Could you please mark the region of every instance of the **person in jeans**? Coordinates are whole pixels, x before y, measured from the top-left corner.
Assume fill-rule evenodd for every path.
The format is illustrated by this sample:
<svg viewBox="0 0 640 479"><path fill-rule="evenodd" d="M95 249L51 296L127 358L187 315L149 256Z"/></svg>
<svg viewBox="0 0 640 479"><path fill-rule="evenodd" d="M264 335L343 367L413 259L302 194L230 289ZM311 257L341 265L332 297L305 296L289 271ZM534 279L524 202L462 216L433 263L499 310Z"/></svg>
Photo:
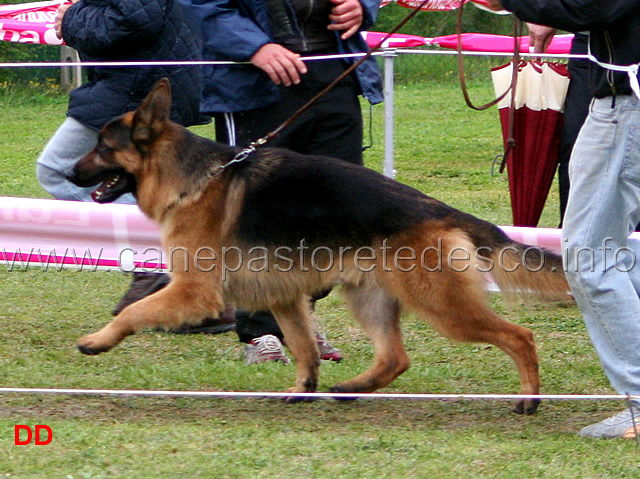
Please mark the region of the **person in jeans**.
<svg viewBox="0 0 640 479"><path fill-rule="evenodd" d="M204 66L203 71L204 85L201 110L215 117L217 141L244 147L276 128L311 98L329 84L357 59L302 61L301 56L364 52L368 49L359 32L371 26L376 18L379 7L379 0L267 0L260 2L249 0L182 0L201 24L204 48L203 55L205 60L231 60L248 64ZM329 156L353 163L363 164L362 145L363 131L359 95L363 94L373 105L382 101L382 82L375 59L370 58L325 95L291 125L266 146L287 148L300 153ZM239 310L236 314L236 328L240 340L246 343L246 358L250 364L270 360L288 362L281 343L284 338L271 312L265 311L250 314ZM319 334L318 344L322 359L340 360L343 356Z"/></svg>
<svg viewBox="0 0 640 479"><path fill-rule="evenodd" d="M91 188L79 188L67 180L75 163L96 146L99 130L112 119L137 107L160 77L168 77L176 94L172 100L172 120L185 126L206 122L199 110L201 80L199 68L195 66L150 66L139 67L85 67L88 82L71 91L66 118L49 141L37 159L37 177L42 187L55 198L60 200L91 201ZM72 3L63 3L59 8L56 20L56 35L78 51L82 61L181 61L198 59L200 46L199 38L185 22L180 5L174 0L77 0ZM130 289L114 310L115 315L126 306L167 283L166 275L147 273L134 273ZM135 204L135 199L130 193L119 198L117 202Z"/></svg>
<svg viewBox="0 0 640 479"><path fill-rule="evenodd" d="M504 7L525 21L575 32L588 31L588 49L594 57L589 63L589 76L592 98L587 118L578 135L569 164L570 187L562 234L567 278L604 369L614 389L621 394L640 395L640 272L636 263L640 247L637 241L628 238L640 221L640 88L638 84L638 65L640 61L640 0L489 0L494 8ZM632 399L628 408L617 414L582 429L580 435L586 437L617 438L636 438L640 430L640 402Z"/></svg>

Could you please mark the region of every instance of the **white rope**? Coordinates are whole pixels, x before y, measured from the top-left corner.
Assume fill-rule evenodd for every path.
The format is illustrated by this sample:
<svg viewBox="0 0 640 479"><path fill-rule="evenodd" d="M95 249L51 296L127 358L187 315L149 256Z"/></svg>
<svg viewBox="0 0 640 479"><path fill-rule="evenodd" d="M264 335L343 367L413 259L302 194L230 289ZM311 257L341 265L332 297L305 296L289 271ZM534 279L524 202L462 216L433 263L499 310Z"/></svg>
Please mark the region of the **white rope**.
<svg viewBox="0 0 640 479"><path fill-rule="evenodd" d="M0 388L0 394L53 394L76 395L128 396L202 397L215 398L282 398L297 397L301 398L362 399L402 399L425 400L516 400L529 399L552 400L640 400L640 395L595 395L591 394L577 395L548 394L536 395L506 394L433 394L411 393L319 393L257 392L151 390L77 389L65 388ZM209 61L157 61L135 62L0 62L0 68L23 68L70 67L74 66L95 67L167 66L198 65L228 65L249 62ZM402 48L381 49L372 55L379 56L387 55L391 52L398 54L446 55L458 55L458 51L446 50L433 50ZM521 53L522 57L567 59L571 58L595 60L589 55L534 53ZM326 55L301 58L304 61L314 61L331 59L363 57L366 53L356 53L352 54ZM511 54L504 52L492 52L462 51L462 55L505 57ZM639 65L632 65L621 71L628 71L631 77L632 68L637 73ZM633 91L640 97L636 77Z"/></svg>
<svg viewBox="0 0 640 479"><path fill-rule="evenodd" d="M131 61L109 62L88 61L66 62L59 61L53 62L0 62L0 68L32 68L88 67L96 67L171 66L187 66L250 64L250 62L242 62L207 60L199 60L195 61ZM405 48L383 49L373 53L372 56L381 56L388 55L391 51L395 54L451 55L457 55L458 51L448 50L433 50ZM532 57L537 58L541 57L563 59L575 58L580 59L589 59L588 55L562 54L536 53L520 53L521 57ZM367 53L354 53L350 54L321 55L300 58L304 61L313 61L363 57ZM512 56L507 52L494 52L462 51L462 55L475 56L482 56L505 57Z"/></svg>
<svg viewBox="0 0 640 479"><path fill-rule="evenodd" d="M589 60L588 56L584 54L556 53L526 53L522 52L519 57L538 58L569 59L582 59ZM458 52L454 50L428 50L409 48L403 48L401 49L395 49L395 52L399 54L415 54L438 55L458 55ZM512 57L514 53L506 52L469 51L462 51L462 55L473 56L504 57ZM394 49L389 49L384 52L394 51Z"/></svg>
<svg viewBox="0 0 640 479"><path fill-rule="evenodd" d="M595 63L602 68L612 71L627 73L632 91L633 91L637 98L640 99L640 87L637 76L640 67L640 63L628 65L618 65L600 61L592 54L590 37L589 35L588 47L588 51L587 55L588 59Z"/></svg>
<svg viewBox="0 0 640 479"><path fill-rule="evenodd" d="M329 392L301 393L258 391L260 392L206 391L154 390L85 389L63 388L0 388L0 394L49 394L82 395L129 396L201 397L216 398L286 398L290 397L307 398L352 399L402 399L425 400L516 400L529 399L552 400L640 400L640 395L630 395L612 394L606 395L582 394L544 394L532 395L510 394L433 394L411 393L333 393Z"/></svg>
<svg viewBox="0 0 640 479"><path fill-rule="evenodd" d="M167 61L117 61L113 62L107 61L83 61L65 62L61 61L51 62L0 62L0 68L39 67L53 67L57 68L64 67L75 67L79 66L86 67L113 67L152 66L189 66L218 65L252 64L249 62L242 62L215 60L201 60L183 61L179 60ZM308 57L302 57L302 61L308 61L347 58L356 58L365 56L367 53L354 53L348 54L325 55Z"/></svg>

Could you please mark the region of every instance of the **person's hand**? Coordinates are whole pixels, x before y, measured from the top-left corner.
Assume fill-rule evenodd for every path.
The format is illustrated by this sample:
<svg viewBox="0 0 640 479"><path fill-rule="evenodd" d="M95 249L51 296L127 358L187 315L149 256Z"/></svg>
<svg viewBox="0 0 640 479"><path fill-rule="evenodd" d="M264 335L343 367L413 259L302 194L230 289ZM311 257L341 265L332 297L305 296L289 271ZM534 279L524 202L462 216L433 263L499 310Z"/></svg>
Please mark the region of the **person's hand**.
<svg viewBox="0 0 640 479"><path fill-rule="evenodd" d="M343 31L339 38L346 40L356 33L362 24L363 18L363 8L359 0L329 0L335 5L332 9L329 18L332 23L328 25L328 30Z"/></svg>
<svg viewBox="0 0 640 479"><path fill-rule="evenodd" d="M251 58L251 63L265 72L276 85L283 84L287 86L300 83L300 75L307 73L307 67L301 59L299 54L293 52L278 44L273 43L269 43L262 46Z"/></svg>
<svg viewBox="0 0 640 479"><path fill-rule="evenodd" d="M542 53L546 51L556 32L555 28L530 23L526 23L529 31L529 43L530 47L533 47L533 52Z"/></svg>
<svg viewBox="0 0 640 479"><path fill-rule="evenodd" d="M62 20L66 12L71 5L76 3L81 0L71 0L71 3L64 3L59 6L57 12L55 19L55 29L57 38L61 39L63 38L62 31Z"/></svg>
<svg viewBox="0 0 640 479"><path fill-rule="evenodd" d="M62 30L62 21L65 14L67 10L71 7L72 3L64 3L59 6L55 19L55 25L56 35L58 39L63 39Z"/></svg>

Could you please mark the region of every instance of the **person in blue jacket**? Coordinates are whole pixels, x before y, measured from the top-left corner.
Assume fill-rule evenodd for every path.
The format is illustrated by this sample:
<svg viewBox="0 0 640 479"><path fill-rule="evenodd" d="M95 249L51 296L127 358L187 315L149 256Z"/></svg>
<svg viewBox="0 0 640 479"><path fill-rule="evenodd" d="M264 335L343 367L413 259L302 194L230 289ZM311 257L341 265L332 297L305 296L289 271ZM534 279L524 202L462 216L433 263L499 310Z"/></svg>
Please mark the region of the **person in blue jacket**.
<svg viewBox="0 0 640 479"><path fill-rule="evenodd" d="M139 67L85 67L88 81L71 92L66 119L57 130L37 159L37 177L42 187L58 200L91 201L91 188L79 188L66 179L75 163L95 147L100 129L111 119L136 108L160 78L168 76L175 92L172 105L172 119L185 126L202 123L204 118L199 110L201 83L199 66L154 66ZM173 0L76 0L60 5L56 20L56 30L59 38L78 51L82 61L181 61L198 59L201 46L199 37L185 22L181 6ZM116 308L115 313L131 302L141 298L153 283L166 280L165 275L135 273L131 289ZM125 203L135 203L133 196L129 193L117 201Z"/></svg>
<svg viewBox="0 0 640 479"><path fill-rule="evenodd" d="M636 263L640 252L640 243L628 238L640 221L640 87L638 83L638 67L640 60L640 0L489 0L494 8L504 7L522 20L575 32L588 31L588 51L593 55L589 65L589 82L592 98L588 116L579 133L569 163L570 186L562 233L567 278L604 369L613 387L621 394L640 395L640 271ZM588 437L617 438L637 438L640 432L640 401L634 398L627 409L598 423L582 428L580 435Z"/></svg>
<svg viewBox="0 0 640 479"><path fill-rule="evenodd" d="M245 64L203 66L203 90L201 110L215 118L216 140L230 144L246 146L278 127L311 98L334 80L357 58L303 61L302 57L365 52L369 49L359 32L373 25L379 9L379 0L182 0L200 24L203 41L203 56L205 60L228 60ZM362 165L363 124L359 95L363 95L372 105L383 101L381 76L374 58L369 58L266 146L287 148L300 153L329 156ZM282 334L271 312L265 311L250 315L241 311L236 314L236 327L240 340L247 343L247 362L254 363L269 360L287 361L281 346ZM339 352L319 336L319 346L322 359L341 359Z"/></svg>

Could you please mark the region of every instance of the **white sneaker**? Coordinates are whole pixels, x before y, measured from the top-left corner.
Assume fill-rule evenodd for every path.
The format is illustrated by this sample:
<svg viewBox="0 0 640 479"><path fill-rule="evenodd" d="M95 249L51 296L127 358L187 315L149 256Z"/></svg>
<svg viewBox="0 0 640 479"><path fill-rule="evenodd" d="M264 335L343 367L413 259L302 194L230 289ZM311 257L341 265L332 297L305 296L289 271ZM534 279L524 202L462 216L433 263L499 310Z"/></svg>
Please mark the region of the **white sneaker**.
<svg viewBox="0 0 640 479"><path fill-rule="evenodd" d="M604 438L616 438L633 439L637 437L640 432L640 407L636 405L632 406L615 415L595 424L583 428L578 434L583 437Z"/></svg>
<svg viewBox="0 0 640 479"><path fill-rule="evenodd" d="M245 348L245 355L247 364L251 365L271 361L279 361L287 365L290 362L285 353L281 342L278 337L271 335L264 335L250 341Z"/></svg>

